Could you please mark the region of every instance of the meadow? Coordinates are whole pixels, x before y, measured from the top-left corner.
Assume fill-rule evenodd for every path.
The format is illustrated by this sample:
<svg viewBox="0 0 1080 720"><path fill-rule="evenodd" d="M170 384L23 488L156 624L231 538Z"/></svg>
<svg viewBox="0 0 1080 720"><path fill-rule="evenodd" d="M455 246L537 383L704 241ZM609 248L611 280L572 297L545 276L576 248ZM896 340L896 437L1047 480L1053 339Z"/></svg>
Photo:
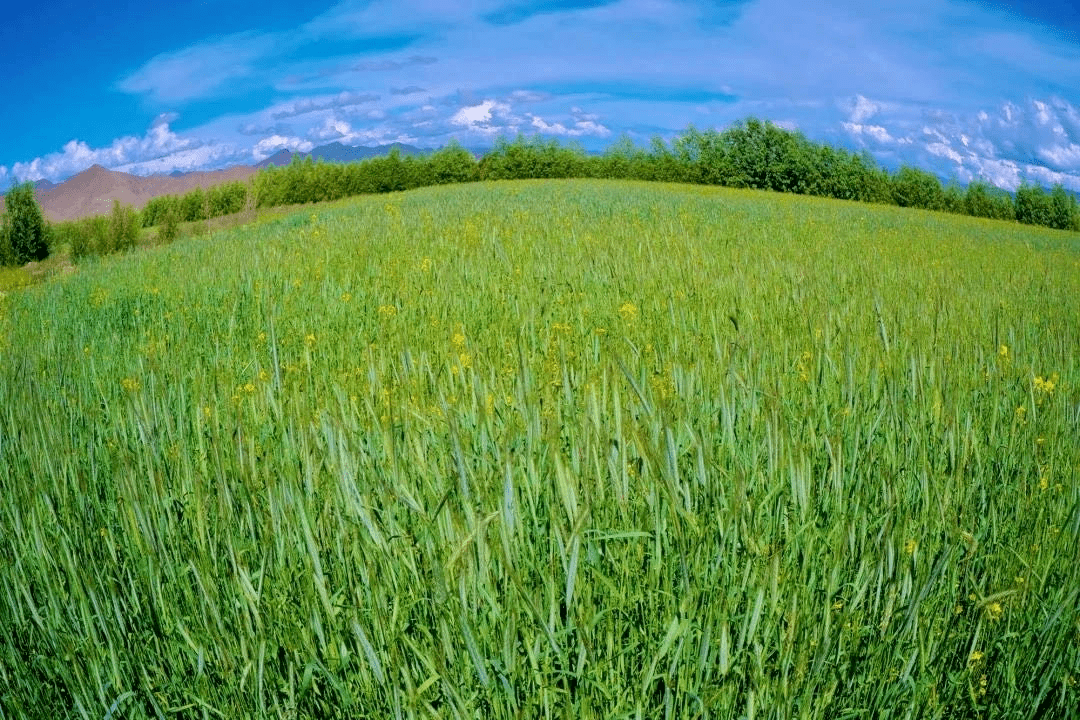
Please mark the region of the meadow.
<svg viewBox="0 0 1080 720"><path fill-rule="evenodd" d="M158 247L84 261L76 272L0 297L0 718L331 717L412 718L1066 718L1080 707L1080 235L998 221L757 191L617 180L475 182L321 204Z"/></svg>

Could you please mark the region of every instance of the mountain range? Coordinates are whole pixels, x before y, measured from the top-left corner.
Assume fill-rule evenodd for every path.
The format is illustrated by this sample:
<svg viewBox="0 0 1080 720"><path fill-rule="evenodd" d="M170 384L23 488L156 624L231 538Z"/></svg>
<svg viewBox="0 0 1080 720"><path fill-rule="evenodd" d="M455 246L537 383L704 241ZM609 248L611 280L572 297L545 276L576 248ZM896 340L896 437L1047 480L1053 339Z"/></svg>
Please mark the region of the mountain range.
<svg viewBox="0 0 1080 720"><path fill-rule="evenodd" d="M419 155L429 151L400 143L371 147L349 147L337 142L314 148L308 153L293 153L284 149L254 165L238 165L219 170L137 176L128 173L110 170L96 164L58 184L45 180L33 183L35 196L46 218L53 223L91 216L111 213L114 200L140 209L152 198L164 195L180 195L198 187L205 188L231 181L244 181L259 170L271 165L288 165L295 155L339 163L354 162L367 158L385 155L396 149L403 155ZM0 211L3 211L3 197L0 195Z"/></svg>

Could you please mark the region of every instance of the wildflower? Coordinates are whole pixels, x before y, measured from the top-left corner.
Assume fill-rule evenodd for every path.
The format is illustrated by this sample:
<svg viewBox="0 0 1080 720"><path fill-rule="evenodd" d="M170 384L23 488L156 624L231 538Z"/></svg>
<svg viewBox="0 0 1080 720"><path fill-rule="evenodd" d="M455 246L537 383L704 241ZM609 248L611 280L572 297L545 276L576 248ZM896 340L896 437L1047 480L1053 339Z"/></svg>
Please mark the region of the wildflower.
<svg viewBox="0 0 1080 720"><path fill-rule="evenodd" d="M1044 475L1042 475L1039 480L1039 486L1038 484L1040 490L1045 490L1049 487L1049 483L1048 478Z"/></svg>
<svg viewBox="0 0 1080 720"><path fill-rule="evenodd" d="M459 363L463 369L468 369L472 367L472 361L470 353L461 353L458 357Z"/></svg>
<svg viewBox="0 0 1080 720"><path fill-rule="evenodd" d="M571 326L566 323L553 323L552 328L553 332L562 332L567 333L571 331Z"/></svg>
<svg viewBox="0 0 1080 720"><path fill-rule="evenodd" d="M619 313L625 321L630 321L636 319L638 315L638 308L631 302L627 301L620 306Z"/></svg>
<svg viewBox="0 0 1080 720"><path fill-rule="evenodd" d="M1025 577L1021 575L1017 575L1015 578L1017 585L1022 585L1026 582L1026 578Z"/></svg>
<svg viewBox="0 0 1080 720"><path fill-rule="evenodd" d="M988 616L991 621L996 621L1001 619L1004 611L1000 602L995 601L989 604L986 609Z"/></svg>
<svg viewBox="0 0 1080 720"><path fill-rule="evenodd" d="M426 273L431 271L433 263L430 257L426 257L422 261L420 267L422 272Z"/></svg>
<svg viewBox="0 0 1080 720"><path fill-rule="evenodd" d="M254 383L249 383L244 384L243 389L246 393L250 394L254 393L255 389Z"/></svg>
<svg viewBox="0 0 1080 720"><path fill-rule="evenodd" d="M1021 424L1025 424L1026 420L1026 409L1023 405L1016 407L1015 414L1015 418L1017 422Z"/></svg>
<svg viewBox="0 0 1080 720"><path fill-rule="evenodd" d="M270 376L266 369L261 369L258 375L259 381L264 382L268 381Z"/></svg>
<svg viewBox="0 0 1080 720"><path fill-rule="evenodd" d="M397 309L395 305L380 305L378 308L378 313L381 317L388 318L392 317L397 314Z"/></svg>
<svg viewBox="0 0 1080 720"><path fill-rule="evenodd" d="M312 333L308 333L305 338L305 342L308 347L310 347L314 345L316 341L316 336Z"/></svg>
<svg viewBox="0 0 1080 720"><path fill-rule="evenodd" d="M913 555L917 547L917 542L913 539L908 539L905 543L904 547L904 551L909 555Z"/></svg>
<svg viewBox="0 0 1080 720"><path fill-rule="evenodd" d="M844 602L841 600L836 600L832 605L832 610L837 611L841 610L844 606Z"/></svg>
<svg viewBox="0 0 1080 720"><path fill-rule="evenodd" d="M344 292L341 296L341 300L346 303L350 301L352 296L349 292Z"/></svg>
<svg viewBox="0 0 1080 720"><path fill-rule="evenodd" d="M998 355L1001 360L1007 362L1009 358L1009 348L1003 344L999 346Z"/></svg>
<svg viewBox="0 0 1080 720"><path fill-rule="evenodd" d="M968 661L969 665L973 665L977 663L983 659L984 653L978 650L975 650L970 653Z"/></svg>
<svg viewBox="0 0 1080 720"><path fill-rule="evenodd" d="M133 392L139 389L140 385L139 381L133 378L124 378L121 382L123 388L129 392Z"/></svg>
<svg viewBox="0 0 1080 720"><path fill-rule="evenodd" d="M455 347L460 348L464 347L465 342L465 338L464 333L458 332L453 335L452 339L452 343Z"/></svg>

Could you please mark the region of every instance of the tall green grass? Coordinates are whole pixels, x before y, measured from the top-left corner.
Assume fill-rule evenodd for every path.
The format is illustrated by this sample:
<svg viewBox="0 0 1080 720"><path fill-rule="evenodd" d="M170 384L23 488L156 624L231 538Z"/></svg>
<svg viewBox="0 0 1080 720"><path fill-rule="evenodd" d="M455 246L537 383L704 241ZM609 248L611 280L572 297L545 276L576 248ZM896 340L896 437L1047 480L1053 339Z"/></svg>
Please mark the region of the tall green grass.
<svg viewBox="0 0 1080 720"><path fill-rule="evenodd" d="M895 718L1066 717L1080 708L1080 358L1080 248L1074 235L974 219L756 192L616 182L550 181L467 185L358 199L127 256L89 262L75 275L4 296L0 320L0 717L526 717Z"/></svg>

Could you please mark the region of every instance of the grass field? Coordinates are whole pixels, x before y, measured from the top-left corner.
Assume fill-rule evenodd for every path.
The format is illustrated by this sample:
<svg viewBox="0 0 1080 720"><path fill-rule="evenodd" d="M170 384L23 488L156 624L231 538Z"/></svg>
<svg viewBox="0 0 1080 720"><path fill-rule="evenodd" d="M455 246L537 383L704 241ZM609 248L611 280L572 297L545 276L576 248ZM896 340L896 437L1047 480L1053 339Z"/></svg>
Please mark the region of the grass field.
<svg viewBox="0 0 1080 720"><path fill-rule="evenodd" d="M746 718L1066 718L1080 707L1080 235L975 219L791 196L698 187L588 181L536 181L442 187L342 202L80 266L75 273L0 298L0 717Z"/></svg>

